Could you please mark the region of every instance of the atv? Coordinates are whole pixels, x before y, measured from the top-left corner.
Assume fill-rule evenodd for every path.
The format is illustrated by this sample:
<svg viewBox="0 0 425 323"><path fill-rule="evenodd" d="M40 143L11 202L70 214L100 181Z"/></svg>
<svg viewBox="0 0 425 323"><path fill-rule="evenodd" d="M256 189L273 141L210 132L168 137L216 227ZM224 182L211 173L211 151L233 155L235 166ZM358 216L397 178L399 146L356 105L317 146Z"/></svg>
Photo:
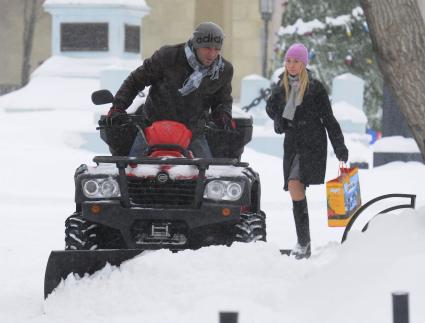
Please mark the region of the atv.
<svg viewBox="0 0 425 323"><path fill-rule="evenodd" d="M82 165L75 171L75 195L76 211L65 220L65 251L52 251L46 270L45 283L45 298L70 272L82 275L101 269L106 263L116 265L146 250L168 249L174 252L214 245L232 245L234 241L243 242L266 241L266 217L260 206L261 185L259 175L245 162L240 161L244 147L252 138L252 119L235 118L236 130L219 129L212 124L206 125L206 136L213 155L213 159L195 158L188 148L193 133L182 124L171 120L158 121L146 126L142 116L137 113L115 117L101 116L99 123L100 137L108 146L112 156L94 156L95 165ZM137 132L141 134L147 145L142 157L127 157ZM112 102L113 96L108 90L100 90L92 94L92 102L98 105Z"/></svg>

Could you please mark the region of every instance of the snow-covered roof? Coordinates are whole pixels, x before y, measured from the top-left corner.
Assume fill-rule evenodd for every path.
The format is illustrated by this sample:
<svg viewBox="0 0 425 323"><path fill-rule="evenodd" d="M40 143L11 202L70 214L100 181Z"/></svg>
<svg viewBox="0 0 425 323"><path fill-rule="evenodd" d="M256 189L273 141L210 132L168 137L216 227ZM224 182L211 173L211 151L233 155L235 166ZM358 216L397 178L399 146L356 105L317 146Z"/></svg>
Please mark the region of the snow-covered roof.
<svg viewBox="0 0 425 323"><path fill-rule="evenodd" d="M44 3L44 7L73 6L99 6L103 7L108 6L112 6L127 7L135 9L149 9L149 8L144 0L46 0Z"/></svg>

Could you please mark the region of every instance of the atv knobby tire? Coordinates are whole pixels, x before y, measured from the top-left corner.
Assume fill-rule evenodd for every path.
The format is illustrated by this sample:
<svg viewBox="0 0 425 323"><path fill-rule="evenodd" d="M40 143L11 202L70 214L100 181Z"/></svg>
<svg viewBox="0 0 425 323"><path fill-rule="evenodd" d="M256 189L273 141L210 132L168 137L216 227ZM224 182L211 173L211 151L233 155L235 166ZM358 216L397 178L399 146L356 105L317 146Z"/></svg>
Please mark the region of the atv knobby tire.
<svg viewBox="0 0 425 323"><path fill-rule="evenodd" d="M251 213L241 214L241 222L235 225L235 235L234 240L236 241L243 242L247 243L257 241L266 241L266 217L264 212L260 211L260 213Z"/></svg>
<svg viewBox="0 0 425 323"><path fill-rule="evenodd" d="M76 212L68 217L65 222L65 250L94 250L99 249L98 230L98 225L83 219L80 212Z"/></svg>

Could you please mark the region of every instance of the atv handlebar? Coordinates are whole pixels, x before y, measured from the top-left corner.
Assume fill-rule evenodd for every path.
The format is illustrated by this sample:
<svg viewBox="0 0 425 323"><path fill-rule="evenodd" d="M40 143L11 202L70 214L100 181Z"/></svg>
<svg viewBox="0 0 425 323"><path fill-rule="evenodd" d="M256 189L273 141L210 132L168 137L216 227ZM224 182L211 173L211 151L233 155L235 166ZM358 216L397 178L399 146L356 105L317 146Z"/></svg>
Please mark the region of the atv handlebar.
<svg viewBox="0 0 425 323"><path fill-rule="evenodd" d="M111 117L106 116L107 115L102 115L98 123L100 125L95 129L97 130L109 128L124 128L130 126L139 126L144 129L148 126L144 120L142 115L128 114L126 115L121 115L116 118L117 122L114 124L113 120L111 121ZM239 131L236 129L225 129L216 125L212 122L207 122L205 125L205 130L213 132L237 133Z"/></svg>
<svg viewBox="0 0 425 323"><path fill-rule="evenodd" d="M132 115L125 114L127 115L120 115L116 117L109 117L106 115L102 115L98 122L99 126L95 129L97 130L109 128L124 128L128 126L142 126L143 129L146 125L145 122L142 116L141 115L137 115L131 114ZM114 123L114 120L118 121Z"/></svg>
<svg viewBox="0 0 425 323"><path fill-rule="evenodd" d="M130 114L125 114L114 117L102 116L98 122L100 126L95 129L97 130L108 128L122 128L126 127L130 125L136 126L140 126L144 129L147 125L146 122L141 115ZM114 97L109 90L99 90L92 93L91 97L92 101L96 105L100 105L109 103L113 103ZM238 131L235 129L224 129L218 126L213 122L211 121L206 123L205 128L211 131L216 132L220 132L225 131L229 133L233 133ZM116 121L114 125L115 119Z"/></svg>

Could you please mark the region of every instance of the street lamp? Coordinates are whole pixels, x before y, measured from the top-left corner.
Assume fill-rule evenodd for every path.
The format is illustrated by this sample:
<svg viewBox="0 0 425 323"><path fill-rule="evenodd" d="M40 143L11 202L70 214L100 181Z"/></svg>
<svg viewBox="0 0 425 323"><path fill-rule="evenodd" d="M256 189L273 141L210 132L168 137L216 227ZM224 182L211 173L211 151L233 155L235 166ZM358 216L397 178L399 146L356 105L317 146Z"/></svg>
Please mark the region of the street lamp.
<svg viewBox="0 0 425 323"><path fill-rule="evenodd" d="M261 17L264 23L263 40L263 44L262 71L262 75L267 78L267 60L268 38L268 24L271 19L274 7L274 4L275 0L259 0L260 9Z"/></svg>

